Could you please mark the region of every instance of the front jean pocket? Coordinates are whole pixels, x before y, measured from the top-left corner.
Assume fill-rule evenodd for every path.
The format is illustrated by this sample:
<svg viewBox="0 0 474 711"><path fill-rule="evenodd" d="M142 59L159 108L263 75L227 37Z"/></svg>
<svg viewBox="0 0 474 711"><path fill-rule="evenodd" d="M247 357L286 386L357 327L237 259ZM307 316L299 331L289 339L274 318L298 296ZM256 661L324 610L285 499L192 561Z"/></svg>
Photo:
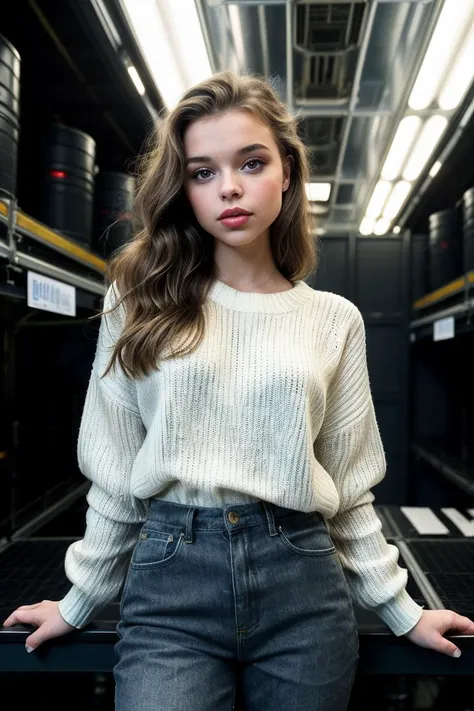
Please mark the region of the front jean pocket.
<svg viewBox="0 0 474 711"><path fill-rule="evenodd" d="M184 534L176 529L172 530L159 530L152 528L150 524L145 523L141 531L131 559L130 566L135 569L148 569L166 565L174 560L178 555L182 545Z"/></svg>
<svg viewBox="0 0 474 711"><path fill-rule="evenodd" d="M277 527L279 534L279 538L288 549L297 554L305 556L324 556L334 554L336 550L323 520L319 514L307 514L300 516L293 516L282 519L280 523Z"/></svg>

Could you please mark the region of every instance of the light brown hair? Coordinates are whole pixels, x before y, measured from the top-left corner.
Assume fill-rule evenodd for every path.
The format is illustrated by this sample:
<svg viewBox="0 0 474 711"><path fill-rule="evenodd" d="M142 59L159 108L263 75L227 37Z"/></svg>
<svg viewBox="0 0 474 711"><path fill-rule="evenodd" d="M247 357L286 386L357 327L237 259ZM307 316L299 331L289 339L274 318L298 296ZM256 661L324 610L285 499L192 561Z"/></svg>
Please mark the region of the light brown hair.
<svg viewBox="0 0 474 711"><path fill-rule="evenodd" d="M116 343L106 373L117 362L131 378L144 377L158 368L160 359L184 355L193 351L201 343L205 330L205 320L202 306L215 278L214 238L198 224L184 191L185 161L183 138L187 126L196 119L218 115L233 109L246 109L271 130L283 161L287 155L292 157L290 186L283 194L282 208L270 231L271 250L276 267L285 278L292 282L302 279L315 270L317 263L317 249L304 185L309 179L308 153L298 133L298 121L290 114L269 83L262 78L252 74L240 76L230 72L221 72L187 90L177 105L159 124L150 139L149 148L139 160L138 188L134 204L134 218L138 231L134 238L110 258L106 279L115 285L119 295L116 306L123 305L125 314L123 330ZM186 347L174 348L178 342Z"/></svg>

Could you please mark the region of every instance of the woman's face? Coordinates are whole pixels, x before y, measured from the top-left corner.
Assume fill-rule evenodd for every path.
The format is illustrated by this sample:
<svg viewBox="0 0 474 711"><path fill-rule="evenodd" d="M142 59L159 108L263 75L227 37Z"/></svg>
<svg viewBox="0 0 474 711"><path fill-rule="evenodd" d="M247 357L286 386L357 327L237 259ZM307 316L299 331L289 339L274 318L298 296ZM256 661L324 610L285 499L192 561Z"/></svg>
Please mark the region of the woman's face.
<svg viewBox="0 0 474 711"><path fill-rule="evenodd" d="M203 228L217 239L230 245L249 244L263 235L268 236L270 226L278 216L282 205L282 193L288 189L290 172L289 165L283 165L278 148L268 127L261 124L250 112L243 110L232 110L222 115L196 120L186 130L184 136L186 167L184 188L197 220ZM248 214L226 219L222 212L238 208Z"/></svg>

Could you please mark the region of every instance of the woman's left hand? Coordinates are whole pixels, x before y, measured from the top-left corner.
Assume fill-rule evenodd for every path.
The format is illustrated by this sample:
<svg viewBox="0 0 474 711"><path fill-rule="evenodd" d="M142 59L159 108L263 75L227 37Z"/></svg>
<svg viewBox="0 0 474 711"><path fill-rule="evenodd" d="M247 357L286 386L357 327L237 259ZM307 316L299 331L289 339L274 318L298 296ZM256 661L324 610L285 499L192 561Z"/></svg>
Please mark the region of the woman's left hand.
<svg viewBox="0 0 474 711"><path fill-rule="evenodd" d="M462 653L455 644L442 636L448 631L453 632L457 631L459 634L474 635L474 622L467 617L458 614L450 610L424 610L420 619L416 625L405 635L409 640L420 646L438 651L449 656L459 657Z"/></svg>

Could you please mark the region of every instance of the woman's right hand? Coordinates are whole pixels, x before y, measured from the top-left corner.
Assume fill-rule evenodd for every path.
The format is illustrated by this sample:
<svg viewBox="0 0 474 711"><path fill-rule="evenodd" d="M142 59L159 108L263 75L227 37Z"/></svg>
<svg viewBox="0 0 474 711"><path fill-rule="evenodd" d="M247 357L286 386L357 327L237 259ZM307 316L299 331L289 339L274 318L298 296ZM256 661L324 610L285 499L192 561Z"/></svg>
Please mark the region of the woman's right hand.
<svg viewBox="0 0 474 711"><path fill-rule="evenodd" d="M30 605L19 606L3 623L3 627L9 627L19 623L31 625L38 628L26 639L25 645L28 652L32 651L38 647L47 640L67 634L76 628L65 621L59 611L59 601L42 600L42 602Z"/></svg>

